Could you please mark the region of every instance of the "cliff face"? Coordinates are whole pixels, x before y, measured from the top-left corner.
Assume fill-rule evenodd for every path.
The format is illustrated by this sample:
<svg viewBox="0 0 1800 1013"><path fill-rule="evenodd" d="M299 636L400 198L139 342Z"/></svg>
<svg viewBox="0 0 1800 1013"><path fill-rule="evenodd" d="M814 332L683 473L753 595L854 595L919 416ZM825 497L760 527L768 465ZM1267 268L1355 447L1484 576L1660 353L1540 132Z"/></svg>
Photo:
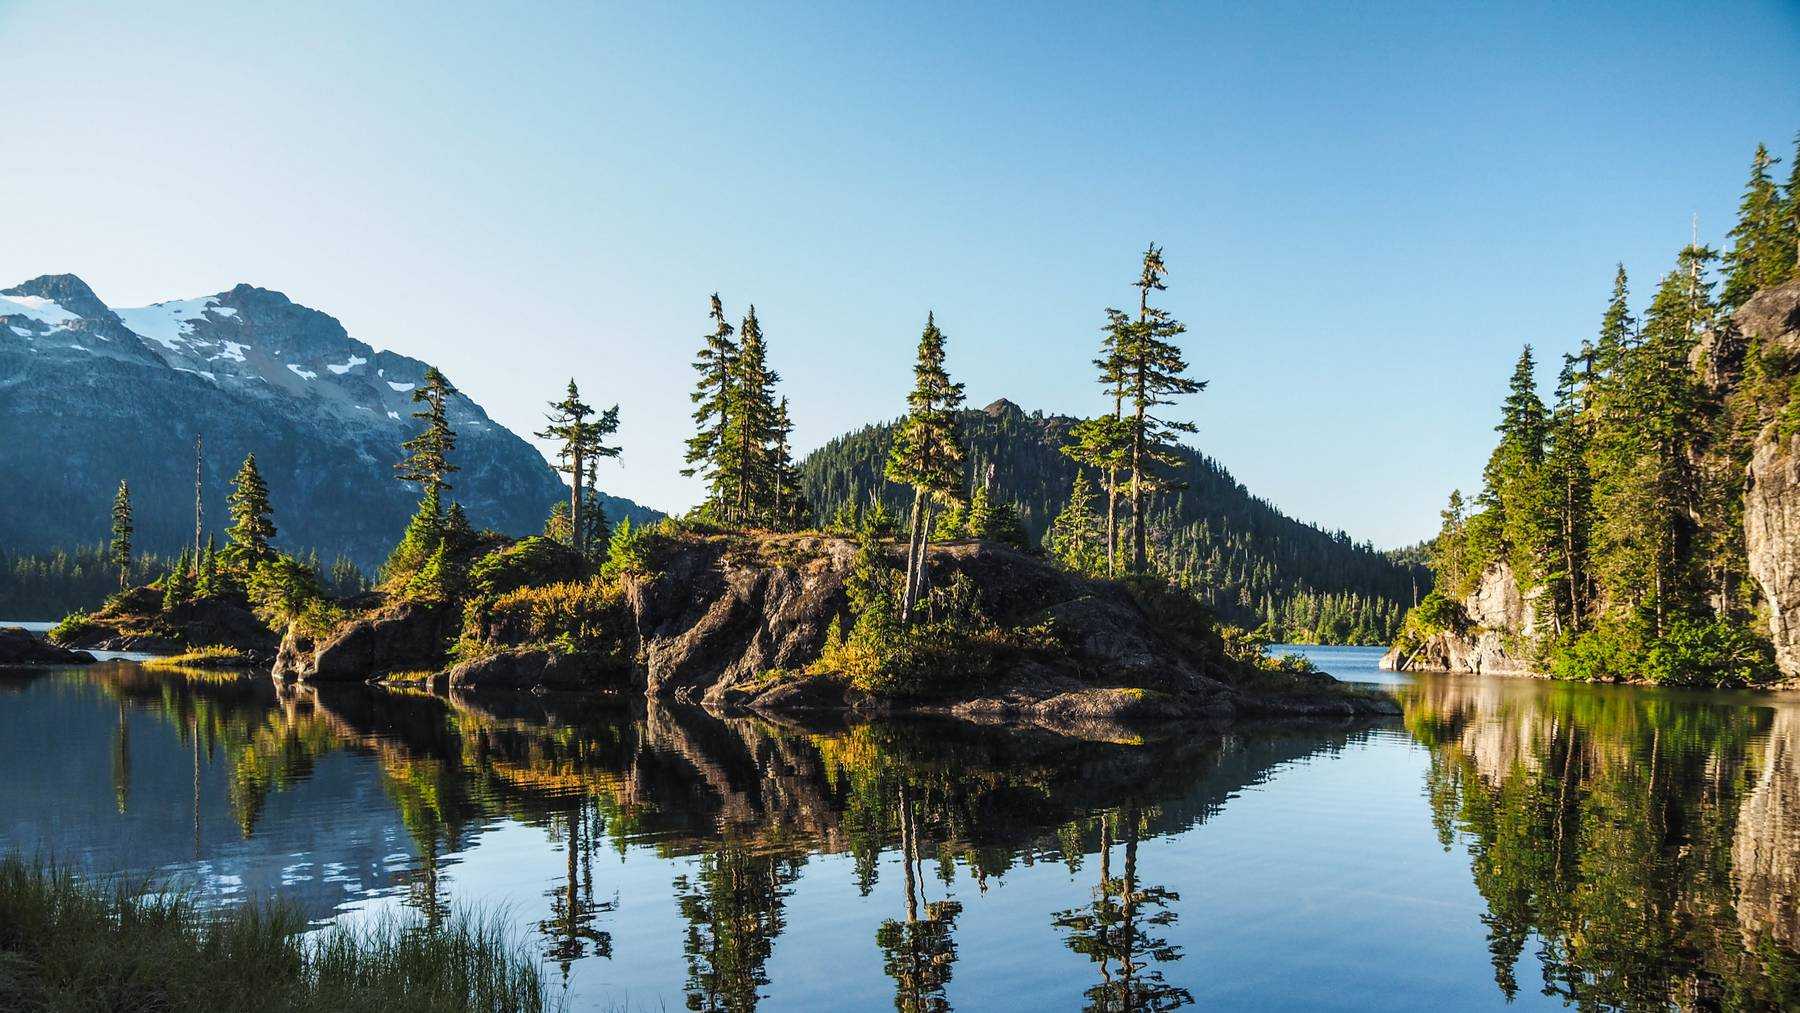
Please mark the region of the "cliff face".
<svg viewBox="0 0 1800 1013"><path fill-rule="evenodd" d="M1488 565L1475 589L1460 603L1469 620L1466 627L1434 633L1420 645L1407 649L1397 646L1382 657L1379 667L1391 671L1429 671L1505 675L1530 675L1529 651L1538 633L1535 611L1508 564L1501 562Z"/></svg>
<svg viewBox="0 0 1800 1013"><path fill-rule="evenodd" d="M1733 323L1747 338L1756 339L1776 400L1765 399L1756 422L1761 423L1747 471L1744 506L1745 541L1750 571L1760 587L1769 612L1770 631L1779 667L1786 681L1800 681L1800 432L1793 431L1794 417L1800 409L1793 399L1800 372L1800 280L1760 293L1737 311ZM1787 384L1785 405L1779 401L1782 383Z"/></svg>

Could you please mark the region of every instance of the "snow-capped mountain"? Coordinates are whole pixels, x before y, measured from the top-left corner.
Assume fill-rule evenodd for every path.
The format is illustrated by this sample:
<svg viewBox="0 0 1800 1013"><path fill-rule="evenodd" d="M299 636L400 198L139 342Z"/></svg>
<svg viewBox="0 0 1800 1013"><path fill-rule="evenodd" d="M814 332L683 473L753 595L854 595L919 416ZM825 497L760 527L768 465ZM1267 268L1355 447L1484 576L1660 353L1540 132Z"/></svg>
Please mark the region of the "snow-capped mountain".
<svg viewBox="0 0 1800 1013"><path fill-rule="evenodd" d="M243 285L215 295L132 308L108 308L79 277L43 276L0 292L0 546L21 551L100 541L108 530L111 496L122 478L133 487L139 545L164 551L191 541L193 529L193 443L203 435L206 527L222 531L227 484L247 452L254 452L271 489L280 546L347 555L367 565L378 562L397 538L417 501L417 490L394 479L401 441L417 432L412 392L423 380L427 363L352 339L337 320L274 291ZM476 402L458 395L448 408L458 438L452 494L477 525L520 535L540 529L550 505L567 489L534 447L490 419ZM609 516L654 514L626 501L608 499Z"/></svg>

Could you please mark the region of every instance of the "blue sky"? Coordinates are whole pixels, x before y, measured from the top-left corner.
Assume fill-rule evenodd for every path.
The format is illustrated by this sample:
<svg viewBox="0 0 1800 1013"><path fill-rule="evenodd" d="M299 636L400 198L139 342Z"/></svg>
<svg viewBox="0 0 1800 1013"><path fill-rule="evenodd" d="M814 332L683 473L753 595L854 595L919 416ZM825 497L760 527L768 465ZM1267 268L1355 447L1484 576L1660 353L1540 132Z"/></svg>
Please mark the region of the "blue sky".
<svg viewBox="0 0 1800 1013"><path fill-rule="evenodd" d="M333 314L364 341L435 361L503 423L528 433L571 372L596 401L621 404L626 454L602 486L667 510L691 504L700 490L676 474L694 352L714 289L735 315L754 301L793 406L800 449L902 410L913 347L928 308L950 337L950 365L978 405L1005 396L1028 408L1091 414L1102 406L1089 367L1105 306L1128 304L1139 251L1152 239L1166 248L1169 308L1190 327L1184 348L1209 389L1181 406L1201 431L1191 439L1285 511L1387 546L1428 537L1448 490L1476 485L1510 364L1527 340L1549 360L1593 331L1618 260L1644 297L1700 214L1703 239L1722 241L1758 140L1789 158L1800 121L1800 4L1458 5L1068 5L720 6L111 4L0 2L0 284L48 272L77 272L116 306L214 292L247 280Z"/></svg>

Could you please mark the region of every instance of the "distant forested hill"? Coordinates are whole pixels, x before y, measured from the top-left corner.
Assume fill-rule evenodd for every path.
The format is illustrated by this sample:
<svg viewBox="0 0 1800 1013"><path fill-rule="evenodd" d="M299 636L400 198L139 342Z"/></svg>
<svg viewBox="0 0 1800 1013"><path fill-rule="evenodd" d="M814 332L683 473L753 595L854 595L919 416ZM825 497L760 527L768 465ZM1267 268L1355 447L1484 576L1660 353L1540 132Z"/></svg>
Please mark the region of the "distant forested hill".
<svg viewBox="0 0 1800 1013"><path fill-rule="evenodd" d="M1162 567L1187 583L1228 621L1253 627L1268 623L1277 639L1334 643L1386 643L1407 607L1429 589L1429 570L1410 559L1288 517L1244 488L1217 462L1199 452L1182 447L1184 489L1155 496L1148 521ZM963 412L962 425L971 479L990 473L998 498L1013 500L1032 541L1040 541L1053 518L1067 503L1077 466L1059 451L1075 418L1026 412L1004 399L980 411ZM894 433L892 423L869 426L835 439L807 457L801 466L805 493L820 518L829 518L846 503L865 503L874 495L899 516L910 505L910 490L884 481L882 468Z"/></svg>

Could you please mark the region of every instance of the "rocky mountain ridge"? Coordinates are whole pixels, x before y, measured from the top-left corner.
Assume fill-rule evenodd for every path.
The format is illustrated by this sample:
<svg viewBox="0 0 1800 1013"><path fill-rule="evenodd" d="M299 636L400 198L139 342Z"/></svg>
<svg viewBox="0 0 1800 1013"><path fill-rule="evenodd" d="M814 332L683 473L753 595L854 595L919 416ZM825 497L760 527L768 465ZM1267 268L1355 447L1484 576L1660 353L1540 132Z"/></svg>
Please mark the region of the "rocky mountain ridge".
<svg viewBox="0 0 1800 1013"><path fill-rule="evenodd" d="M229 479L247 453L255 452L275 504L279 546L331 556L340 552L368 567L381 561L417 502L417 490L393 478L401 441L414 434L412 392L423 380L428 363L353 339L336 319L267 289L242 284L218 294L133 308L110 308L76 275L46 275L0 291L0 471L13 479L14 494L0 499L0 543L28 551L96 542L106 535L111 496L122 478L134 489L139 546L169 552L193 539L194 437L203 436L206 527L221 531ZM494 421L466 394L450 402L449 415L458 436L454 495L476 525L518 535L535 531L567 489L536 448ZM628 501L608 498L609 515L641 521L656 515Z"/></svg>

